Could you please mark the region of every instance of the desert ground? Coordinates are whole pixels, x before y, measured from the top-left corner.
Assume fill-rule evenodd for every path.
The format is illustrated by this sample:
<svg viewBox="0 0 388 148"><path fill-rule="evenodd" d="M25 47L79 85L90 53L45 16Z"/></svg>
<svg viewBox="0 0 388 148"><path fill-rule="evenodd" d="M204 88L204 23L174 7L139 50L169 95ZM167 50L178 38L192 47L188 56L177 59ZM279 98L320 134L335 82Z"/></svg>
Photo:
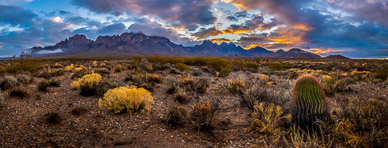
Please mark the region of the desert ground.
<svg viewBox="0 0 388 148"><path fill-rule="evenodd" d="M227 58L198 58L164 57L153 56L149 57L134 56L126 59L16 59L0 61L0 147L388 147L388 60L296 59ZM306 74L317 79L320 85L330 119L316 124L315 128L308 129L294 125L291 109L294 94L293 89L298 77Z"/></svg>

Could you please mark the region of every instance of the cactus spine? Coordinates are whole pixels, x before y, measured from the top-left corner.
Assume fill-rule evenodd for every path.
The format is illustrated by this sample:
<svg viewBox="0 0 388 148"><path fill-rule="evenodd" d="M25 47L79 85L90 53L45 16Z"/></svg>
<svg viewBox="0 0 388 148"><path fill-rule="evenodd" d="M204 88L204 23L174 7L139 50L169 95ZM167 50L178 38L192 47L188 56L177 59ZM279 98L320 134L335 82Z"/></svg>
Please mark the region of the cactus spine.
<svg viewBox="0 0 388 148"><path fill-rule="evenodd" d="M329 116L328 112L326 99L324 93L320 84L315 76L309 75L301 75L296 81L293 90L293 96L291 105L292 115L292 119L295 124L303 128L313 127L313 123L318 120L327 121L329 120Z"/></svg>

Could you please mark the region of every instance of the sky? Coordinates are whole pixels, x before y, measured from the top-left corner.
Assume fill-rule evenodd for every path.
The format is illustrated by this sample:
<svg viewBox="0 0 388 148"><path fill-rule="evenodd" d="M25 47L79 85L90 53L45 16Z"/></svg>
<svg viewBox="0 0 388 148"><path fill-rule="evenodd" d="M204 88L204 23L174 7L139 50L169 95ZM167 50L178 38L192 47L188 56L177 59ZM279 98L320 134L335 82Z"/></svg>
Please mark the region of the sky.
<svg viewBox="0 0 388 148"><path fill-rule="evenodd" d="M273 51L281 49L286 50L293 48L300 48L324 56L335 54L340 54L352 58L388 58L388 0L0 0L0 57L12 56L19 53L23 50L36 46L44 46L53 45L58 42L76 34L83 34L92 40L101 35L115 35L127 32L141 32L147 35L153 35L167 37L174 43L189 46L200 44L205 40L210 40L216 43L232 42L246 49L254 48L258 46Z"/></svg>

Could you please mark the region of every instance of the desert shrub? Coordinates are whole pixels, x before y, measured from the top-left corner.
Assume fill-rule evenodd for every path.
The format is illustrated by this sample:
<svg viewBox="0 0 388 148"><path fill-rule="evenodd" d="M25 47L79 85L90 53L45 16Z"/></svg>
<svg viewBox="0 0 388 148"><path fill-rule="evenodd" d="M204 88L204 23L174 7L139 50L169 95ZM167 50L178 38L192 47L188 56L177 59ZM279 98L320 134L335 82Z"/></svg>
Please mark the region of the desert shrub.
<svg viewBox="0 0 388 148"><path fill-rule="evenodd" d="M244 62L240 60L234 60L231 62L231 66L234 71L236 71L243 70L245 67Z"/></svg>
<svg viewBox="0 0 388 148"><path fill-rule="evenodd" d="M74 68L74 64L72 64L65 67L66 72L67 71L72 71Z"/></svg>
<svg viewBox="0 0 388 148"><path fill-rule="evenodd" d="M289 67L287 64L285 64L278 62L269 62L268 65L269 69L274 70L272 71L277 71L282 70Z"/></svg>
<svg viewBox="0 0 388 148"><path fill-rule="evenodd" d="M146 77L147 81L150 82L160 83L162 81L160 77L158 76L160 75L154 74L147 74Z"/></svg>
<svg viewBox="0 0 388 148"><path fill-rule="evenodd" d="M79 116L83 114L83 113L87 111L85 108L80 107L76 107L72 109L71 112L72 115Z"/></svg>
<svg viewBox="0 0 388 148"><path fill-rule="evenodd" d="M194 86L195 82L193 78L189 76L188 76L181 78L179 81L179 85L184 88L188 90L193 90L194 88Z"/></svg>
<svg viewBox="0 0 388 148"><path fill-rule="evenodd" d="M180 70L181 71L189 70L190 68L191 67L187 65L182 63L177 63L176 65L176 69Z"/></svg>
<svg viewBox="0 0 388 148"><path fill-rule="evenodd" d="M139 112L139 113L150 110L153 103L153 98L151 95L151 93L143 88L138 88L131 86L128 86L124 87L120 87L108 90L104 95L104 97L99 99L99 108L103 110L109 111L113 111L115 113L122 113L127 112L131 114Z"/></svg>
<svg viewBox="0 0 388 148"><path fill-rule="evenodd" d="M338 79L338 77L333 77L325 75L322 78L323 87L325 92L328 96L332 96L336 93L340 92L344 92L349 90L351 89L347 86L353 83L353 80L349 78L342 78Z"/></svg>
<svg viewBox="0 0 388 148"><path fill-rule="evenodd" d="M28 91L19 87L18 87L11 89L9 92L9 96L24 98L28 98L29 97L29 93L27 92Z"/></svg>
<svg viewBox="0 0 388 148"><path fill-rule="evenodd" d="M176 101L183 104L188 103L190 100L186 93L181 89L178 89L177 93L174 95L174 101Z"/></svg>
<svg viewBox="0 0 388 148"><path fill-rule="evenodd" d="M113 68L115 72L121 72L123 68L122 67L119 63L117 66L116 64Z"/></svg>
<svg viewBox="0 0 388 148"><path fill-rule="evenodd" d="M81 94L86 96L95 95L99 93L101 91L102 77L100 74L92 73L93 74L88 74L77 80L78 82L81 90ZM77 81L72 83L72 88L74 88L73 86L77 87L76 86ZM74 83L74 86L73 84Z"/></svg>
<svg viewBox="0 0 388 148"><path fill-rule="evenodd" d="M75 71L71 76L72 79L78 79L85 75L86 73L87 75L87 71L85 69L81 68L75 68Z"/></svg>
<svg viewBox="0 0 388 148"><path fill-rule="evenodd" d="M250 133L258 137L259 137L263 134L265 135L260 138L270 139L272 143L276 143L280 142L281 138L285 133L286 132L281 130L280 125L282 119L288 120L292 120L290 116L284 116L283 113L282 107L274 105L272 103L267 105L262 103L259 104L254 106L255 111L253 115L255 118L251 123L249 130L250 130Z"/></svg>
<svg viewBox="0 0 388 148"><path fill-rule="evenodd" d="M301 75L296 81L293 90L291 107L292 113L292 119L295 124L300 127L309 129L312 127L316 127L314 123L319 120L326 122L330 120L326 98L323 90L318 80L314 76L310 75Z"/></svg>
<svg viewBox="0 0 388 148"><path fill-rule="evenodd" d="M3 77L0 83L0 87L3 91L4 90L12 89L18 86L19 84L17 79L13 76L12 76L7 75Z"/></svg>
<svg viewBox="0 0 388 148"><path fill-rule="evenodd" d="M5 102L6 95L1 92L1 89L0 91L0 109L4 104L4 100Z"/></svg>
<svg viewBox="0 0 388 148"><path fill-rule="evenodd" d="M244 67L250 71L255 72L257 72L260 66L258 63L252 62L245 62L244 65Z"/></svg>
<svg viewBox="0 0 388 148"><path fill-rule="evenodd" d="M166 115L166 120L169 125L174 126L179 126L185 124L187 120L187 116L188 114L186 109L182 106L176 105L172 105L174 106L169 107L168 113Z"/></svg>
<svg viewBox="0 0 388 148"><path fill-rule="evenodd" d="M211 100L207 100L202 103L196 103L190 114L191 121L195 129L200 130L206 130L211 129L212 125L213 118L215 113L218 109L218 101Z"/></svg>
<svg viewBox="0 0 388 148"><path fill-rule="evenodd" d="M50 80L49 82L49 86L53 86L56 87L60 86L60 81L56 80Z"/></svg>
<svg viewBox="0 0 388 148"><path fill-rule="evenodd" d="M228 80L227 83L227 88L231 94L236 95L242 94L247 87L244 80L242 79L231 79L233 80Z"/></svg>
<svg viewBox="0 0 388 148"><path fill-rule="evenodd" d="M78 81L73 81L71 84L71 88L74 90L76 90L80 88L80 82Z"/></svg>
<svg viewBox="0 0 388 148"><path fill-rule="evenodd" d="M194 84L192 88L192 89L195 93L199 93L202 94L206 93L207 87L209 86L207 80L208 79L200 79L198 80L199 79L195 80Z"/></svg>
<svg viewBox="0 0 388 148"><path fill-rule="evenodd" d="M318 131L307 132L302 129L301 128L293 125L289 132L284 138L285 142L288 147L305 148L323 148L338 147L342 147L338 145L334 146L335 138L332 134L325 134L325 132L321 127Z"/></svg>
<svg viewBox="0 0 388 148"><path fill-rule="evenodd" d="M201 76L203 74L202 70L193 70L191 74L193 76Z"/></svg>
<svg viewBox="0 0 388 148"><path fill-rule="evenodd" d="M269 76L264 74L260 74L259 77L260 80L265 82L269 81L270 77Z"/></svg>
<svg viewBox="0 0 388 148"><path fill-rule="evenodd" d="M32 77L28 76L30 75L22 74L18 74L16 77L16 78L20 83L25 84L29 84L33 81Z"/></svg>
<svg viewBox="0 0 388 148"><path fill-rule="evenodd" d="M104 68L99 68L95 70L95 72L101 75L110 74L110 71L108 69Z"/></svg>
<svg viewBox="0 0 388 148"><path fill-rule="evenodd" d="M64 68L64 66L60 63L56 63L50 67L54 68Z"/></svg>
<svg viewBox="0 0 388 148"><path fill-rule="evenodd" d="M132 57L135 63L137 64L141 62L143 58L141 55L135 55Z"/></svg>
<svg viewBox="0 0 388 148"><path fill-rule="evenodd" d="M22 59L10 60L10 62L11 64L7 66L4 67L0 66L0 74L7 73L16 73L20 71L24 71L33 73L43 68L39 63L40 62L34 62L36 61L20 58Z"/></svg>
<svg viewBox="0 0 388 148"><path fill-rule="evenodd" d="M47 91L47 89L50 84L50 82L46 80L44 80L38 83L38 90L41 91Z"/></svg>
<svg viewBox="0 0 388 148"><path fill-rule="evenodd" d="M179 84L178 80L174 77L170 75L168 75L165 79L165 81L168 87L167 92L169 94L173 94L177 92L179 85Z"/></svg>
<svg viewBox="0 0 388 148"><path fill-rule="evenodd" d="M331 130L339 140L344 141L345 147L384 147L384 139L386 142L388 135L388 118L386 115L388 112L388 107L379 100L373 99L364 100L354 96L349 96L351 97L346 97L346 101L343 105L344 110L343 113L339 114L339 118L331 128Z"/></svg>
<svg viewBox="0 0 388 148"><path fill-rule="evenodd" d="M48 113L44 115L44 121L48 124L53 124L53 125L61 123L62 119L63 120L61 116L59 115L60 114L54 111L52 111L48 112Z"/></svg>
<svg viewBox="0 0 388 148"><path fill-rule="evenodd" d="M382 80L387 80L388 76L388 68L384 68L386 69L381 69L377 71L376 70L375 77L377 78L384 79Z"/></svg>
<svg viewBox="0 0 388 148"><path fill-rule="evenodd" d="M208 58L206 65L209 67L214 69L219 72L220 75L218 76L227 76L232 70L230 64L231 66L231 62L228 60L220 58L210 58L209 60Z"/></svg>

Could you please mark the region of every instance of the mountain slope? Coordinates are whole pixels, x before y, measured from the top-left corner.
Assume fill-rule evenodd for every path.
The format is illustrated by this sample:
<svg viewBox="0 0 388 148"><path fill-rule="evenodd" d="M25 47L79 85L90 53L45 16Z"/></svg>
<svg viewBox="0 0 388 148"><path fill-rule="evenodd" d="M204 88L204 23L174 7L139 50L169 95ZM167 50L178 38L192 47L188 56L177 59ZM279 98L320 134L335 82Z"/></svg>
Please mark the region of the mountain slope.
<svg viewBox="0 0 388 148"><path fill-rule="evenodd" d="M191 47L185 47L171 42L168 38L156 36L147 36L141 33L124 33L120 35L106 36L99 36L95 41L87 39L85 35L75 35L52 46L42 47L34 47L30 49L33 55L39 53L39 51L54 51L59 49L64 51L60 53L50 54L51 57L53 55L58 56L65 55L70 56L82 53L82 55L89 55L86 53L93 53L92 56L100 56L97 54L110 54L102 56L108 56L116 57L118 56L138 54L147 56L151 55L174 56L217 56L240 57L260 57L283 58L322 58L318 55L295 48L288 51L279 50L275 53L264 48L257 47L247 50L233 43L226 43L216 44L210 41L204 41L202 44Z"/></svg>

